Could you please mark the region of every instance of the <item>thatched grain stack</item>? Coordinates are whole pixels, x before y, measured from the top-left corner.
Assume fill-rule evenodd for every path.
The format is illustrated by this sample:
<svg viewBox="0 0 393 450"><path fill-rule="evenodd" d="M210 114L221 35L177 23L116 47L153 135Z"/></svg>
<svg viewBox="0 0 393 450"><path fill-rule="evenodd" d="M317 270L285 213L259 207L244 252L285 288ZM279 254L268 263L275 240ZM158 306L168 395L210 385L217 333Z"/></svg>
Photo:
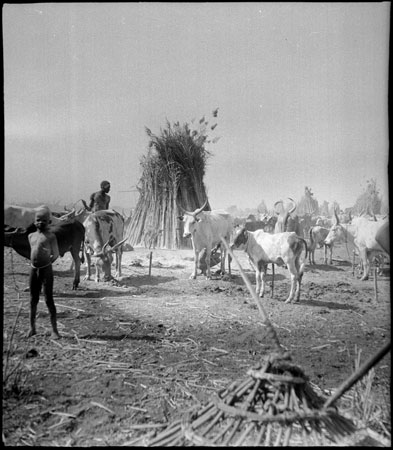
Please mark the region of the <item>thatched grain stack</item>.
<svg viewBox="0 0 393 450"><path fill-rule="evenodd" d="M157 248L175 249L185 247L190 247L190 241L183 239L182 223L177 218L183 213L178 209L177 202L186 209L192 211L201 206L207 198L206 189L203 180L205 174L206 162L211 153L205 147L206 143L216 142L217 138L210 141L207 132L208 123L203 117L199 122L196 129L186 123L182 125L177 122L172 125L167 121L166 128L160 130L160 135L155 135L146 127L146 132L150 140L147 155L143 156L141 160L142 176L137 186L140 196L132 218L126 232L130 237L128 242L133 246L144 245L148 236L154 240ZM216 124L210 127L211 131L215 128ZM208 203L206 210L211 210Z"/></svg>

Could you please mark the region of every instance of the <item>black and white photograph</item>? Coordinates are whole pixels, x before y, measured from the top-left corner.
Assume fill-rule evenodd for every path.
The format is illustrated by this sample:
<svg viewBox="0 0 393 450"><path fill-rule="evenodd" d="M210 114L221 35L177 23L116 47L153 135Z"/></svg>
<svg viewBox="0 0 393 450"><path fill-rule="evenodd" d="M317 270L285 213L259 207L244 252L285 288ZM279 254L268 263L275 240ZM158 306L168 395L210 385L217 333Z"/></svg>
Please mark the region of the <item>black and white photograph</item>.
<svg viewBox="0 0 393 450"><path fill-rule="evenodd" d="M201 446L391 446L391 320L389 202L389 78L391 2L86 2L10 3L2 4L4 151L3 367L2 442L4 446L92 447L133 446L144 447Z"/></svg>

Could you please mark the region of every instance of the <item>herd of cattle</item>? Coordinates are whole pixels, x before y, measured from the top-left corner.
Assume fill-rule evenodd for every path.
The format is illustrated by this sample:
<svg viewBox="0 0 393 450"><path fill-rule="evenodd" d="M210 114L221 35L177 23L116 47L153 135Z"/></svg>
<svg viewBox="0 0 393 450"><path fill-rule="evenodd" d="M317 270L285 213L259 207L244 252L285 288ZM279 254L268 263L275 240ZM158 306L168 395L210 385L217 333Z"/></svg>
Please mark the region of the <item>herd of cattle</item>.
<svg viewBox="0 0 393 450"><path fill-rule="evenodd" d="M93 213L89 211L84 201L84 207L77 211L73 210L59 217L52 214L51 221L51 230L56 235L60 256L70 251L73 259L74 273L73 289L77 289L80 282L80 267L86 258L87 270L85 280L91 280L91 258L94 257L96 270L95 281L100 281L100 275L102 270L104 280L108 281L112 279L111 268L114 252L116 256L116 270L115 277L121 277L122 246L129 237L123 237L127 218L118 212L113 210L98 211ZM28 235L36 230L34 223L36 211L41 207L31 208L19 206L5 205L4 210L4 244L8 247L12 247L18 254L30 259L30 247Z"/></svg>
<svg viewBox="0 0 393 450"><path fill-rule="evenodd" d="M194 267L190 278L196 279L200 268L207 278L211 277L211 263L214 259L214 251L221 247L221 274L225 274L225 263L228 258L228 269L230 274L230 259L227 255L226 248L222 241L223 238L232 249L243 249L248 255L251 264L255 269L257 295L264 296L265 280L268 263L287 267L291 281L290 294L285 302L298 301L300 297L300 288L306 259L308 254L309 264L315 264L314 254L317 247L324 248L324 262L332 264L332 254L334 243L344 242L357 249L361 260L363 273L361 279L365 280L369 277L370 265L375 255L389 255L389 218L352 217L344 224L335 210L330 225L324 219L306 215L300 218L295 215L296 203L291 199L292 204L290 208L284 208L282 201L276 202L275 208L280 205L280 210L272 217L265 216L260 222L250 218L243 223L239 223L226 212L221 210L205 211L207 199L203 206L191 212L178 205L180 211L184 213L179 219L183 224L183 236L191 238L194 251ZM51 228L57 238L60 255L70 252L73 259L74 272L73 289L77 289L80 282L80 266L86 261L87 266L85 280L90 280L92 257L95 261L95 281L99 282L102 270L104 282L113 279L111 272L113 253L115 253L115 277L120 277L123 245L129 238L124 236L128 218L113 210L90 212L83 201L83 208L60 215L53 214ZM30 258L29 234L37 229L34 224L36 208L4 205L4 244L26 258Z"/></svg>

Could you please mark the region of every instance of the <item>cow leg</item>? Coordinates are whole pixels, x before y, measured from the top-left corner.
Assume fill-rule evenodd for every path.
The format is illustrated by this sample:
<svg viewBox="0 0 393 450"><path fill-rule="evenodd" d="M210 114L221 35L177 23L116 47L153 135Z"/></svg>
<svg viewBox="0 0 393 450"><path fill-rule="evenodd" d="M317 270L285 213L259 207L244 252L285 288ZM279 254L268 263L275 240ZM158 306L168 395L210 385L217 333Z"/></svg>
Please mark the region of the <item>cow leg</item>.
<svg viewBox="0 0 393 450"><path fill-rule="evenodd" d="M87 268L86 270L86 274L84 278L84 280L91 280L91 257L90 253L86 252L86 264Z"/></svg>
<svg viewBox="0 0 393 450"><path fill-rule="evenodd" d="M225 273L225 266L226 250L225 246L222 244L220 244L221 258L220 267L221 275L224 275Z"/></svg>
<svg viewBox="0 0 393 450"><path fill-rule="evenodd" d="M315 253L316 247L314 246L310 252L309 257L311 257L312 264L314 265L316 264L315 261Z"/></svg>
<svg viewBox="0 0 393 450"><path fill-rule="evenodd" d="M261 289L261 271L258 269L257 268L255 273L256 285L256 294L260 296L261 297L263 297L263 293Z"/></svg>
<svg viewBox="0 0 393 450"><path fill-rule="evenodd" d="M359 251L359 253L361 260L363 263L363 276L361 277L361 281L363 281L368 280L369 276L370 266L370 259L369 261L370 256L367 251L367 249L363 249Z"/></svg>
<svg viewBox="0 0 393 450"><path fill-rule="evenodd" d="M333 264L332 257L332 255L333 245L329 245L328 248L329 246L329 260L331 265Z"/></svg>
<svg viewBox="0 0 393 450"><path fill-rule="evenodd" d="M196 279L197 277L197 270L199 258L199 251L194 248L194 269L189 278L192 279ZM206 263L207 265L207 260Z"/></svg>
<svg viewBox="0 0 393 450"><path fill-rule="evenodd" d="M301 284L304 272L305 265L304 263L300 263L300 259L298 257L295 262L296 271L297 271L296 283L295 302L299 302L300 300Z"/></svg>
<svg viewBox="0 0 393 450"><path fill-rule="evenodd" d="M221 243L220 245L221 257L220 268L221 266L221 275L224 275L225 273L225 261L227 257L227 251L225 245ZM230 275L230 271L229 258L228 260L228 269ZM229 246L229 242L227 240L227 242Z"/></svg>
<svg viewBox="0 0 393 450"><path fill-rule="evenodd" d="M116 251L115 254L115 276L117 279L118 275L119 259L118 251Z"/></svg>
<svg viewBox="0 0 393 450"><path fill-rule="evenodd" d="M72 248L71 250L71 254L73 259L72 261L75 269L74 270L74 278L72 290L77 290L78 286L80 282L80 270L81 262L79 256L79 252L77 251L75 252Z"/></svg>
<svg viewBox="0 0 393 450"><path fill-rule="evenodd" d="M295 296L295 292L297 292L298 279L298 275L296 267L294 261L289 262L288 260L287 265L287 266L290 276L291 284L290 293L285 303L290 303L294 297Z"/></svg>
<svg viewBox="0 0 393 450"><path fill-rule="evenodd" d="M327 253L327 246L325 245L323 245L324 253L324 260L323 258L324 264L328 264Z"/></svg>
<svg viewBox="0 0 393 450"><path fill-rule="evenodd" d="M267 264L262 263L264 262L259 261L256 265L256 292L261 298L264 296L265 286L265 279L267 268Z"/></svg>
<svg viewBox="0 0 393 450"><path fill-rule="evenodd" d="M122 253L122 249L119 249L117 253L116 251L116 266L117 264L116 271L116 277L121 277L122 274L121 269Z"/></svg>
<svg viewBox="0 0 393 450"><path fill-rule="evenodd" d="M208 246L206 248L206 279L211 279L211 271L210 267L211 257L211 248L212 247Z"/></svg>
<svg viewBox="0 0 393 450"><path fill-rule="evenodd" d="M100 269L98 261L96 261L95 266L95 282L97 282L97 284L100 280Z"/></svg>

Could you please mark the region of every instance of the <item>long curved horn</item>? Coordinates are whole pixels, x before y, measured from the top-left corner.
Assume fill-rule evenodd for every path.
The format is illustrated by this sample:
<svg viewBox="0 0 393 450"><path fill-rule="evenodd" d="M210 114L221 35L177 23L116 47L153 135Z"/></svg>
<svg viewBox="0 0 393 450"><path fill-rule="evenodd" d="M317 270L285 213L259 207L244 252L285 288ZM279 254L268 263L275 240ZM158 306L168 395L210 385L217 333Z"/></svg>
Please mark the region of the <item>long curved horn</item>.
<svg viewBox="0 0 393 450"><path fill-rule="evenodd" d="M208 202L208 199L206 199L203 205L203 206L198 209L195 210L193 214L194 215L196 216L197 215L201 213L206 206Z"/></svg>
<svg viewBox="0 0 393 450"><path fill-rule="evenodd" d="M63 215L58 219L63 220L64 220L68 219L71 215L75 215L75 209L74 207L71 211Z"/></svg>
<svg viewBox="0 0 393 450"><path fill-rule="evenodd" d="M279 214L279 212L277 212L276 207L277 204L281 203L282 205L283 201L281 200L280 200L274 203L274 209L276 214Z"/></svg>
<svg viewBox="0 0 393 450"><path fill-rule="evenodd" d="M297 206L296 202L292 199L288 197L288 198L294 205L292 209L288 211L288 214L292 214L295 210Z"/></svg>
<svg viewBox="0 0 393 450"><path fill-rule="evenodd" d="M188 211L183 208L176 200L177 206L186 214L191 216L195 216L200 213L204 209L208 202L208 199L206 199L206 200L202 207L198 209L197 209L193 212Z"/></svg>
<svg viewBox="0 0 393 450"><path fill-rule="evenodd" d="M339 223L339 219L336 208L334 208L334 213L336 222L335 225L338 225Z"/></svg>
<svg viewBox="0 0 393 450"><path fill-rule="evenodd" d="M106 247L110 246L109 245L109 239L103 246L100 252L92 254L91 256L94 257L100 257L104 255L106 251Z"/></svg>
<svg viewBox="0 0 393 450"><path fill-rule="evenodd" d="M127 237L117 243L112 247L110 249L111 252L115 251L115 250L123 244L129 237L128 235Z"/></svg>
<svg viewBox="0 0 393 450"><path fill-rule="evenodd" d="M176 203L179 209L185 213L187 215L193 216L193 213L186 210L178 203L177 199L176 198Z"/></svg>

